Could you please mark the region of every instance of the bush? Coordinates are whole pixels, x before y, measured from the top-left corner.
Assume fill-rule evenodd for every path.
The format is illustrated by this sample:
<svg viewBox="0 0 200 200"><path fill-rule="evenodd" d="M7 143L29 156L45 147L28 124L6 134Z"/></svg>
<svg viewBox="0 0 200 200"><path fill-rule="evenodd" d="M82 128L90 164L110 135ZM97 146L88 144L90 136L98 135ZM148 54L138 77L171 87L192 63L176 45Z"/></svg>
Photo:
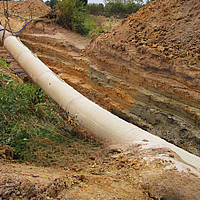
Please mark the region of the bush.
<svg viewBox="0 0 200 200"><path fill-rule="evenodd" d="M51 1L47 2L47 6L48 4L51 8L52 9L56 9L56 8L58 1L59 0L49 0Z"/></svg>
<svg viewBox="0 0 200 200"><path fill-rule="evenodd" d="M8 145L12 147L15 151L16 155L24 158L26 146L25 144L29 141L36 137L54 137L60 128L64 130L65 123L63 122L62 118L57 115L47 101L44 94L41 89L38 85L33 85L25 83L19 83L14 79L9 76L6 63L6 58L0 61L1 68L0 69L0 103L1 107L0 112L0 144Z"/></svg>
<svg viewBox="0 0 200 200"><path fill-rule="evenodd" d="M91 3L93 4L89 4L85 7L87 8L87 13L93 15L103 15L104 13L104 5L103 4L99 4Z"/></svg>
<svg viewBox="0 0 200 200"><path fill-rule="evenodd" d="M5 58L0 61L0 137L0 145L9 145L14 151L14 158L24 161L28 161L32 163L36 163L37 166L48 166L59 165L72 166L76 160L81 162L95 150L99 148L99 144L91 134L84 130L61 108L53 100L46 96L44 94L39 86L25 83L18 83L15 78L11 77L6 62Z"/></svg>
<svg viewBox="0 0 200 200"><path fill-rule="evenodd" d="M58 17L58 23L68 28L73 31L74 31L83 35L87 35L87 34L89 30L86 28L84 24L86 16L86 10L83 3L81 1L77 0L62 0L64 1L59 1L57 5L59 10L61 11Z"/></svg>

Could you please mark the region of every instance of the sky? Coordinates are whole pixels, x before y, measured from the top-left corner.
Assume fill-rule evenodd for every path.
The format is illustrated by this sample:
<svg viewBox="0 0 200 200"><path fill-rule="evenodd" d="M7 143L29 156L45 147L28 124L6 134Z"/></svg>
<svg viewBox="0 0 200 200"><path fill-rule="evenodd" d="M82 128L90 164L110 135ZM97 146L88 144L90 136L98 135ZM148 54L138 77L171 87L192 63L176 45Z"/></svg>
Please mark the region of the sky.
<svg viewBox="0 0 200 200"><path fill-rule="evenodd" d="M99 4L100 3L104 4L103 0L88 0L88 3L95 3Z"/></svg>
<svg viewBox="0 0 200 200"><path fill-rule="evenodd" d="M95 3L99 4L100 3L104 4L103 0L88 0L88 3ZM48 0L44 0L44 2L46 1Z"/></svg>

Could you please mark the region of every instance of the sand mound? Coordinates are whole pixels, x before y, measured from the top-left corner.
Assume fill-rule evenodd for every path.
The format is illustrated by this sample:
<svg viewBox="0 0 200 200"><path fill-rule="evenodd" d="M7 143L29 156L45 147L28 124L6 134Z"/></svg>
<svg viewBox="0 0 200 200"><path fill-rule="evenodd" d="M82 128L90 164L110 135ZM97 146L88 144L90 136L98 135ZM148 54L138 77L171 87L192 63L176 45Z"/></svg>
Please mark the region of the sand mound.
<svg viewBox="0 0 200 200"><path fill-rule="evenodd" d="M16 14L26 17L30 17L32 11L32 16L35 17L39 17L45 15L52 10L51 9L51 8L46 5L46 4L39 0L27 0L25 1L17 1L19 2L9 1L8 4L8 8L9 12L13 12L11 13ZM0 10L3 11L3 3L1 0L0 5Z"/></svg>

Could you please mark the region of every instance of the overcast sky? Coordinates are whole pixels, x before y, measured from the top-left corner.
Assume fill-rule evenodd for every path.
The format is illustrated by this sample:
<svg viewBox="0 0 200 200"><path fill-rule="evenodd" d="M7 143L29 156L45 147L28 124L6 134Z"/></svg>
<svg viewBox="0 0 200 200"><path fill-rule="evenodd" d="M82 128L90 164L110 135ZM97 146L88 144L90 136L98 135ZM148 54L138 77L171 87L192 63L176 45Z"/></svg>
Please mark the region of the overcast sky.
<svg viewBox="0 0 200 200"><path fill-rule="evenodd" d="M88 3L98 3L96 4L102 3L103 4L104 3L103 0L88 0Z"/></svg>
<svg viewBox="0 0 200 200"><path fill-rule="evenodd" d="M99 4L100 3L104 4L104 0L88 0L88 3L95 3ZM44 0L44 2L46 1L48 0ZM146 2L146 1L145 0L145 2Z"/></svg>
<svg viewBox="0 0 200 200"><path fill-rule="evenodd" d="M99 4L100 3L104 3L103 0L88 0L88 3L95 3ZM48 0L44 0L44 2L46 1Z"/></svg>

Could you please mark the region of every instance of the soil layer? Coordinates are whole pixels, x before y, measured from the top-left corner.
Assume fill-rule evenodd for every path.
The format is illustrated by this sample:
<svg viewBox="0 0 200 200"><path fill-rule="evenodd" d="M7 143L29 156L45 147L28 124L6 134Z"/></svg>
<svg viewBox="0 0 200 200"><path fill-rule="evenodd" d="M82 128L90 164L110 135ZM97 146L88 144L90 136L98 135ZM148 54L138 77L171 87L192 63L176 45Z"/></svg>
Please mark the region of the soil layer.
<svg viewBox="0 0 200 200"><path fill-rule="evenodd" d="M45 64L66 82L84 95L104 108L132 123L177 145L196 155L200 155L200 137L199 133L200 121L200 110L199 105L200 90L199 86L200 80L200 54L199 50L200 2L196 0L164 0L160 1L156 0L125 19L118 27L104 33L92 41L52 23L51 21L39 21L29 24L23 31L18 34L24 44L30 48ZM183 163L179 156L170 150L162 147L154 146L146 141L137 144L129 145L118 145L105 147L92 156L83 167L82 163L77 163L76 167L62 168L37 168L29 164L21 165L8 161L1 160L0 166L0 195L2 199L16 198L21 199L131 199L199 199L200 193L199 180L199 172L194 168ZM13 15L10 21L12 27L18 31L26 22ZM33 1L20 1L20 9L23 14ZM38 15L39 16L47 15L44 8ZM37 5L42 2L38 0L34 6L38 10ZM15 5L19 2L9 2L10 6ZM4 22L4 18L1 14L1 21Z"/></svg>

